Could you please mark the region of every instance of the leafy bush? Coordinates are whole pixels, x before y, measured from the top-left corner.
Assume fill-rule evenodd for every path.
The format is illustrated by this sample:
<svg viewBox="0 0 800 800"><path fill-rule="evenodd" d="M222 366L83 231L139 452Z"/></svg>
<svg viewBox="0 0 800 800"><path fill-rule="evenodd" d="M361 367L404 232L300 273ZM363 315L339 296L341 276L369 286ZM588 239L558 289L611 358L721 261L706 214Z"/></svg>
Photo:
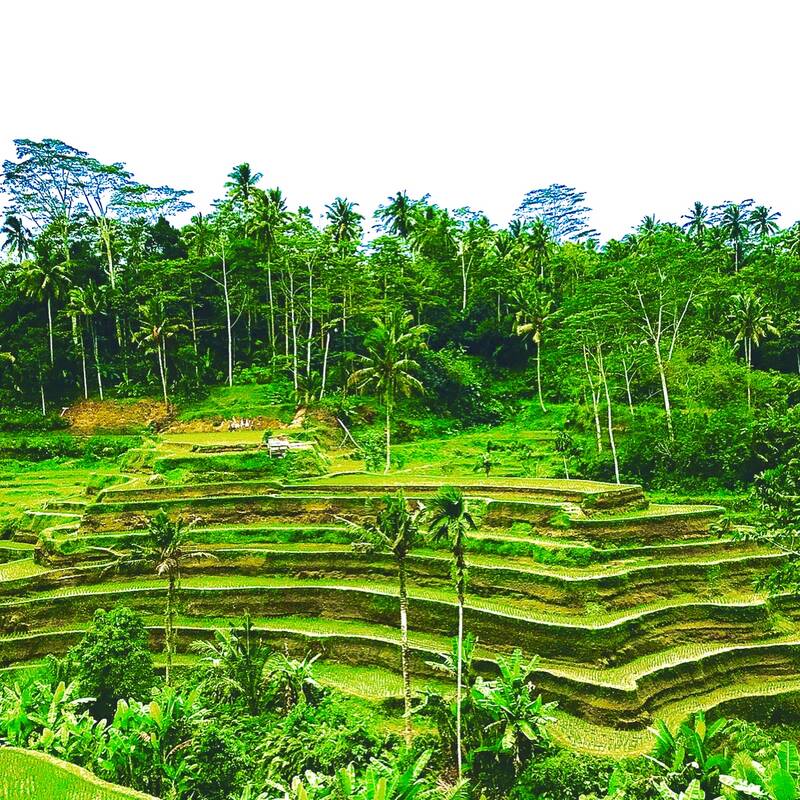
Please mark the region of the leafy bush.
<svg viewBox="0 0 800 800"><path fill-rule="evenodd" d="M91 627L79 643L69 650L64 660L66 672L76 680L83 696L95 698L92 711L97 718L112 717L118 698L145 700L154 682L153 663L148 644L148 633L141 616L129 608L122 606L107 612L101 609L95 612Z"/></svg>
<svg viewBox="0 0 800 800"><path fill-rule="evenodd" d="M553 754L532 761L518 780L510 796L510 800L578 800L583 795L594 793L602 796L605 792L611 775L617 765L613 759L582 754L567 750L559 750Z"/></svg>
<svg viewBox="0 0 800 800"><path fill-rule="evenodd" d="M497 424L502 420L504 412L503 405L491 396L488 388L489 382L474 365L474 359L468 358L460 348L447 347L437 351L425 350L419 354L420 370L419 377L425 389L429 407L435 412L446 413L458 419L466 426L481 424Z"/></svg>
<svg viewBox="0 0 800 800"><path fill-rule="evenodd" d="M56 414L49 414L45 417L40 413L24 409L6 408L0 408L0 432L10 432L14 433L23 432L28 433L54 431L68 427L68 421Z"/></svg>

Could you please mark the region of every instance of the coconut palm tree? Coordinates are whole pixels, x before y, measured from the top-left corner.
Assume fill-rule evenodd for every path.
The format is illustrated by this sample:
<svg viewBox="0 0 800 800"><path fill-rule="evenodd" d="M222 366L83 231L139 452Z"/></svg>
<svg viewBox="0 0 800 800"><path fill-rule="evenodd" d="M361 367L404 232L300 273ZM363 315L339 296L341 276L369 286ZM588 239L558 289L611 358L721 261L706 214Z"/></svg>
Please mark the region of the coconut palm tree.
<svg viewBox="0 0 800 800"><path fill-rule="evenodd" d="M378 208L376 215L381 221L386 231L407 239L417 222L416 213L416 204L405 191L397 192L394 197L389 197L387 205Z"/></svg>
<svg viewBox="0 0 800 800"><path fill-rule="evenodd" d="M412 315L406 312L392 311L386 320L375 319L375 328L366 335L363 342L368 354L357 356L362 366L350 375L348 383L360 391L371 389L383 397L385 406L385 473L391 468L391 419L394 403L398 392L408 397L413 392L424 392L424 386L412 373L419 369L419 363L413 359L414 353L424 347L423 337L428 331L427 325L414 325Z"/></svg>
<svg viewBox="0 0 800 800"><path fill-rule="evenodd" d="M410 747L412 738L411 705L412 701L410 671L410 654L408 640L408 600L406 558L415 544L419 532L418 521L420 511L410 512L404 493L400 489L395 496L385 496L383 509L378 513L374 522L365 524L365 531L371 540L380 548L391 552L397 562L399 591L401 643L401 664L404 692L404 729L406 744Z"/></svg>
<svg viewBox="0 0 800 800"><path fill-rule="evenodd" d="M11 214L7 215L4 223L0 231L4 238L2 245L0 245L0 250L6 250L15 254L17 259L20 263L27 257L31 250L33 242L31 233L18 216Z"/></svg>
<svg viewBox="0 0 800 800"><path fill-rule="evenodd" d="M686 221L683 226L689 235L696 239L701 239L709 223L709 209L700 201L695 201L692 207L687 214L684 215L680 218Z"/></svg>
<svg viewBox="0 0 800 800"><path fill-rule="evenodd" d="M720 221L720 226L733 250L734 254L734 268L737 273L741 259L743 246L749 237L748 217L745 210L741 204L730 203L723 209Z"/></svg>
<svg viewBox="0 0 800 800"><path fill-rule="evenodd" d="M748 407L751 407L751 384L750 375L752 368L752 359L753 347L757 348L768 335L778 335L778 331L773 322L773 318L763 301L754 294L750 292L736 295L731 299L731 304L727 319L736 344L743 343L748 372L747 379L747 395Z"/></svg>
<svg viewBox="0 0 800 800"><path fill-rule="evenodd" d="M35 300L46 304L49 338L49 350L51 367L54 363L54 344L52 303L63 295L71 281L63 264L40 260L35 261L26 261L21 264L19 270L23 294Z"/></svg>
<svg viewBox="0 0 800 800"><path fill-rule="evenodd" d="M272 273L272 261L281 232L289 222L290 216L283 195L279 187L265 191L254 189L252 193L252 201L246 227L247 232L262 248L266 259L267 275L267 289L270 313L269 324L269 338L274 355L276 337L275 314Z"/></svg>
<svg viewBox="0 0 800 800"><path fill-rule="evenodd" d="M228 195L232 201L240 203L245 206L249 204L252 194L254 188L264 175L259 172L253 172L248 162L244 162L235 166L228 175L228 179L224 185L228 191Z"/></svg>
<svg viewBox="0 0 800 800"><path fill-rule="evenodd" d="M464 630L464 614L467 572L465 555L466 547L466 538L468 531L476 528L474 520L470 513L463 493L455 487L446 486L441 488L430 503L426 513L429 535L434 543L448 542L452 555L454 584L457 596L458 618L457 646L458 650L456 673L457 690L456 703L456 749L458 776L462 775L462 685Z"/></svg>
<svg viewBox="0 0 800 800"><path fill-rule="evenodd" d="M326 218L329 222L333 240L337 243L345 243L359 240L361 235L361 224L364 217L354 209L358 204L338 196L331 204L326 205Z"/></svg>
<svg viewBox="0 0 800 800"><path fill-rule="evenodd" d="M173 337L186 326L174 323L167 317L162 298L153 297L146 303L138 308L141 315L139 330L134 334L133 338L137 345L155 354L157 359L165 406L169 406L167 387L166 340Z"/></svg>
<svg viewBox="0 0 800 800"><path fill-rule="evenodd" d="M780 212L773 212L771 207L761 205L753 209L749 217L749 223L753 232L762 239L775 234L780 229L777 221L780 216Z"/></svg>
<svg viewBox="0 0 800 800"><path fill-rule="evenodd" d="M543 333L548 320L552 313L554 303L547 293L534 285L527 284L512 292L512 298L516 308L514 330L519 337L529 337L535 346L537 371L537 389L539 402L543 412L547 412L543 399L541 376L541 346Z"/></svg>
<svg viewBox="0 0 800 800"><path fill-rule="evenodd" d="M199 213L192 217L190 223L183 227L181 232L181 236L188 249L190 254L198 258L204 258L210 254L215 238L214 232L207 216Z"/></svg>
<svg viewBox="0 0 800 800"><path fill-rule="evenodd" d="M540 281L545 278L545 267L549 261L555 245L550 227L540 218L533 221L528 228L527 234L524 238L523 248L525 256L529 259L532 266L538 274Z"/></svg>
<svg viewBox="0 0 800 800"><path fill-rule="evenodd" d="M171 520L164 510L160 509L148 522L149 541L144 550L138 549L133 559L149 562L157 575L167 579L167 593L165 613L165 644L166 666L165 676L166 684L170 684L176 637L175 619L176 615L175 607L176 597L180 589L181 570L189 559L214 558L211 554L193 548L188 544L189 526L181 519Z"/></svg>

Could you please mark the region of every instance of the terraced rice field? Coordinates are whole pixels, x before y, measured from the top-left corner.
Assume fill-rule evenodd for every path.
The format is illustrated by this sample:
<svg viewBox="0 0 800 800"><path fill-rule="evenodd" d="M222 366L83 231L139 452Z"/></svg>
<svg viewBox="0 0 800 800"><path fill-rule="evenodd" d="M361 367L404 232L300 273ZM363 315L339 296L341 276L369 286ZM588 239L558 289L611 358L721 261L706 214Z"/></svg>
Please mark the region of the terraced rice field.
<svg viewBox="0 0 800 800"><path fill-rule="evenodd" d="M578 748L618 754L641 752L651 740L646 730L656 716L674 722L693 710L800 691L800 603L790 597L768 599L753 591L754 579L780 564L781 555L754 544L734 541L713 526L723 510L709 506L648 505L640 487L545 479L467 477L452 479L467 495L480 528L470 535L466 628L477 636L476 669L490 675L496 668L496 658L517 648L542 658L533 677L547 697L560 701L555 737ZM352 547L360 523L375 514L381 497L402 487L407 496L424 504L444 480L422 475L377 476L351 473L312 479L285 486L271 480L158 487L126 485L107 489L85 506L50 507L52 525L39 527L35 555L22 544L8 543L15 556L0 564L0 666L11 670L35 663L50 652L62 652L79 639L95 609L124 604L139 610L147 620L154 650L161 649L165 582L151 575L113 574L105 568L110 550L123 551L144 534L149 517L161 508L193 522L192 538L215 556L187 564L178 601L180 657L188 664L190 644L249 611L262 638L294 653L319 652L321 680L375 702L387 702L401 694L396 567L389 556ZM448 650L457 625L447 552L422 546L409 557L412 669L416 687L442 680L429 663Z"/></svg>

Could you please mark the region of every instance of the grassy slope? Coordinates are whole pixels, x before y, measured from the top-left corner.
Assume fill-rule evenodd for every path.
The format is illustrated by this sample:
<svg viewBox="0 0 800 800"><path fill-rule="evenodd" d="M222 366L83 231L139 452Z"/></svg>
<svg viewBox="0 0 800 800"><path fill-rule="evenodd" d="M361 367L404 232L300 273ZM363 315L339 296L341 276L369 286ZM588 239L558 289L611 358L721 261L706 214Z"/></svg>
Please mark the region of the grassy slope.
<svg viewBox="0 0 800 800"><path fill-rule="evenodd" d="M0 800L154 800L150 796L101 781L91 773L76 766L44 754L14 748L0 747Z"/></svg>

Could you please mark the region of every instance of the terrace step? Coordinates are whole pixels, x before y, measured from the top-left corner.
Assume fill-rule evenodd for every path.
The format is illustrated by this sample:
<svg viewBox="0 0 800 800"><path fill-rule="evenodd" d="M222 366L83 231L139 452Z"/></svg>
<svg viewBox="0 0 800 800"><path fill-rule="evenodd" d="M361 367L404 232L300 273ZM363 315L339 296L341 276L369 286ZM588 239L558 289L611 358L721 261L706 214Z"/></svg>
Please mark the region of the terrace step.
<svg viewBox="0 0 800 800"><path fill-rule="evenodd" d="M773 599L769 604L757 596L731 595L703 602L692 596L649 604L621 613L600 613L589 616L545 613L533 604L516 600L512 603L470 596L466 608L466 625L488 648L509 652L518 646L547 658L585 666L619 666L675 646L692 643L720 644L757 639L777 639L800 618L797 599L788 596ZM396 584L372 578L369 582L255 578L228 575L208 578L186 576L179 599L179 612L198 617L217 616L221 608L234 617L249 609L254 616L303 615L394 626L398 613ZM0 630L37 629L52 619L66 620L87 618L97 608L123 603L145 613L160 613L166 589L162 580L118 580L111 583L67 586L0 603ZM414 586L410 588L410 621L414 629L449 637L455 634L457 614L451 592L443 589ZM92 578L88 573L82 578L73 571L64 571L63 584Z"/></svg>

